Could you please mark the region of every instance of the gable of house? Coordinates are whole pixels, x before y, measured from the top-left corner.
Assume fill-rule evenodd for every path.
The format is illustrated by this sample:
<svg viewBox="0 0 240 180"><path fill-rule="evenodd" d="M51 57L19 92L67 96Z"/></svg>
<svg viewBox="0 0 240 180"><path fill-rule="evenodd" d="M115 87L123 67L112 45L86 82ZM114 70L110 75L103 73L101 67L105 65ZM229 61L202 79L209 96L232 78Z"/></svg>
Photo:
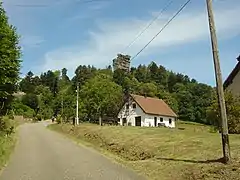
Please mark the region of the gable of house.
<svg viewBox="0 0 240 180"><path fill-rule="evenodd" d="M237 65L235 67L229 75L225 81L223 85L225 87L223 88L230 91L234 94L239 94L240 96L240 55L237 59L238 61Z"/></svg>
<svg viewBox="0 0 240 180"><path fill-rule="evenodd" d="M122 118L130 116L134 116L143 115L144 113L141 107L136 103L134 99L130 96L129 101L124 104L122 108L118 114L118 118Z"/></svg>

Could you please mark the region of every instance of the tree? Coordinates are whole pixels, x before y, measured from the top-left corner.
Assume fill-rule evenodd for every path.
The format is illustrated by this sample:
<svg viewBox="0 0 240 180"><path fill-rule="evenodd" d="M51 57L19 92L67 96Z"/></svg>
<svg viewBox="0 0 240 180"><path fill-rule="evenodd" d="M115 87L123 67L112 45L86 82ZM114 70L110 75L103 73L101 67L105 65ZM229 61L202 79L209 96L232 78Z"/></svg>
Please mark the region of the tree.
<svg viewBox="0 0 240 180"><path fill-rule="evenodd" d="M88 118L95 119L99 117L105 116L116 117L117 114L120 108L121 108L123 96L122 92L122 88L114 82L113 82L112 78L104 74L100 74L87 81L85 84L82 88L80 94L81 98L81 102L83 102L84 108L87 109Z"/></svg>
<svg viewBox="0 0 240 180"><path fill-rule="evenodd" d="M23 96L22 99L22 103L25 105L29 106L31 108L37 113L37 111L39 104L38 97L34 94L27 94Z"/></svg>
<svg viewBox="0 0 240 180"><path fill-rule="evenodd" d="M135 74L135 78L140 82L147 82L148 78L148 74L147 73L148 71L146 66L145 65L141 65L141 63L137 68Z"/></svg>
<svg viewBox="0 0 240 180"><path fill-rule="evenodd" d="M39 85L40 81L39 77L37 76L34 77L34 75L30 70L25 77L23 80L22 78L22 80L19 85L20 85L20 90L26 93L33 93L35 89L35 87Z"/></svg>
<svg viewBox="0 0 240 180"><path fill-rule="evenodd" d="M46 86L41 85L37 87L36 86L35 93L38 97L39 102L38 107L38 112L37 112L40 118L47 119L51 118L54 114L53 109L53 102L54 98L53 94L50 90L50 88Z"/></svg>
<svg viewBox="0 0 240 180"><path fill-rule="evenodd" d="M228 118L228 123L229 133L238 134L240 134L240 96L233 96L232 93L227 91L228 92L225 92L226 107ZM210 105L207 109L207 118L211 120L211 124L215 125L217 128L221 130L221 126L220 111L216 94L215 93L215 97L212 102L211 107Z"/></svg>
<svg viewBox="0 0 240 180"><path fill-rule="evenodd" d="M179 108L178 106L178 102L176 98L170 93L164 90L160 90L157 95L157 96L159 99L163 99L173 110L177 115L178 113Z"/></svg>
<svg viewBox="0 0 240 180"><path fill-rule="evenodd" d="M16 32L16 28L8 23L8 19L6 15L6 13L2 6L2 4L0 1L0 103L0 115L1 115L5 114L7 110L10 106L9 106L13 99L12 94L15 92L16 88L16 84L18 80L19 76L20 62L21 64L20 57L21 54L20 49L19 42L19 38Z"/></svg>
<svg viewBox="0 0 240 180"><path fill-rule="evenodd" d="M153 83L141 83L138 90L138 94L142 95L143 96L155 97L157 94L157 86Z"/></svg>

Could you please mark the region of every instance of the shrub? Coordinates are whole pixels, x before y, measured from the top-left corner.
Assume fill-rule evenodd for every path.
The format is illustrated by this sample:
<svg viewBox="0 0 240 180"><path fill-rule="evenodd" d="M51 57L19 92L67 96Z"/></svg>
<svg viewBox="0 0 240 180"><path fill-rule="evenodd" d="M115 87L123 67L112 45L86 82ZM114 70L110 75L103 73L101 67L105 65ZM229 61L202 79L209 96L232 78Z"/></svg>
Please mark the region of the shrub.
<svg viewBox="0 0 240 180"><path fill-rule="evenodd" d="M0 135L7 135L7 136L12 134L13 133L15 128L14 122L15 121L6 116L2 117L0 117Z"/></svg>
<svg viewBox="0 0 240 180"><path fill-rule="evenodd" d="M56 121L59 125L60 124L62 123L62 119L61 115L57 115Z"/></svg>
<svg viewBox="0 0 240 180"><path fill-rule="evenodd" d="M229 133L236 134L240 134L240 97L234 96L229 92L225 92L226 107L228 119L228 123ZM211 124L219 128L220 126L221 128L221 121L219 108L217 99L215 99L212 104L208 109L207 111L207 115L208 119L210 119Z"/></svg>
<svg viewBox="0 0 240 180"><path fill-rule="evenodd" d="M20 115L26 118L31 118L33 117L35 112L34 111L34 110L29 107L30 106L25 105L21 102L19 101L15 101L12 107L13 113L15 115Z"/></svg>

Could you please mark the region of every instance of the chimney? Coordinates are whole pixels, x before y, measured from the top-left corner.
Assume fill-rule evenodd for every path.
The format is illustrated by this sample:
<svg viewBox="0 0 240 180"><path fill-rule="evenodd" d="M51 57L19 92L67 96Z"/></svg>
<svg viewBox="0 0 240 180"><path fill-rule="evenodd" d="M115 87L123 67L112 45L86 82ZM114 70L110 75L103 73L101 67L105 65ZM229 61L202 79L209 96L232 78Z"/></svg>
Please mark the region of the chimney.
<svg viewBox="0 0 240 180"><path fill-rule="evenodd" d="M237 58L237 59L240 63L240 54Z"/></svg>

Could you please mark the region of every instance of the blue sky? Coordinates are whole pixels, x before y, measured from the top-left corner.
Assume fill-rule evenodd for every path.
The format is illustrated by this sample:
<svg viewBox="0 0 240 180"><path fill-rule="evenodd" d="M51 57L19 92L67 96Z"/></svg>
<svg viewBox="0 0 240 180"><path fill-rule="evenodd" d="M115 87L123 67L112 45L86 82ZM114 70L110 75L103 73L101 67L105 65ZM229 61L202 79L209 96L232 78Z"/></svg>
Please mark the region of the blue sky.
<svg viewBox="0 0 240 180"><path fill-rule="evenodd" d="M89 64L98 67L104 67L112 63L112 59L128 45L134 38L161 10L169 0L102 0L86 3L80 3L87 0L3 0L5 8L12 24L16 26L21 37L21 43L23 54L23 60L21 72L24 76L30 70L37 74L44 72L50 69L53 70L67 68L71 77L76 67L81 64ZM205 0L193 0L184 10L137 58L133 60L132 65L147 64L153 61L166 67L167 69L186 74L200 82L215 85L215 80L208 25ZM237 62L236 58L240 53L240 22L238 18L240 10L240 0L213 0L214 9L218 39L223 79L227 77ZM133 56L161 29L166 22L178 9L186 0L175 0L173 3L162 15L130 48L122 52ZM15 5L47 5L47 7L21 7Z"/></svg>

